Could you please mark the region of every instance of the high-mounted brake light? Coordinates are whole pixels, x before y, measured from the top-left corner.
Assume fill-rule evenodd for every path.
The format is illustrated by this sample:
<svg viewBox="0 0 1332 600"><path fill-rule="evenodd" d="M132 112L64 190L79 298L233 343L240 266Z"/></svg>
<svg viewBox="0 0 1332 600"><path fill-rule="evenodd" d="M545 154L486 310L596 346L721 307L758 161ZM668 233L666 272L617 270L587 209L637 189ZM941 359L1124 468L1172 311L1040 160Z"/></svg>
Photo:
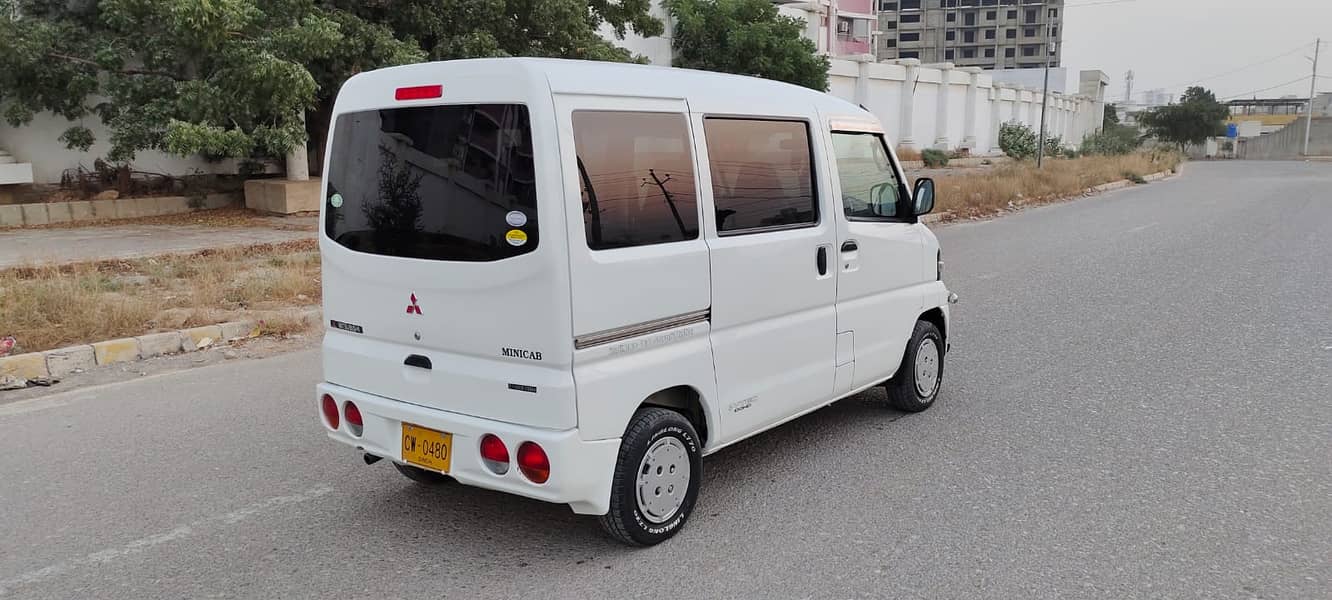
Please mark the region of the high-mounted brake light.
<svg viewBox="0 0 1332 600"><path fill-rule="evenodd" d="M423 86L402 87L395 90L395 99L399 101L429 99L442 97L442 85L427 85Z"/></svg>

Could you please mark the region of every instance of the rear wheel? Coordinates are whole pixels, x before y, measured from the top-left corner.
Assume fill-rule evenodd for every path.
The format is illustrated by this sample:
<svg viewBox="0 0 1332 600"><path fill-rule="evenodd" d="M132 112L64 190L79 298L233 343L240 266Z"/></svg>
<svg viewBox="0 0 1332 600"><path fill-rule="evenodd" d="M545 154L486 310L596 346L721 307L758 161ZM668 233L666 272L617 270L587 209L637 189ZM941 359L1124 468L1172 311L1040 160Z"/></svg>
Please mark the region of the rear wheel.
<svg viewBox="0 0 1332 600"><path fill-rule="evenodd" d="M393 462L394 467L403 475L409 479L422 484L431 485L439 485L451 481L451 478L441 473L423 469L410 465Z"/></svg>
<svg viewBox="0 0 1332 600"><path fill-rule="evenodd" d="M601 525L613 537L626 544L641 546L654 545L671 537L681 529L694 508L701 479L701 443L693 426L682 414L664 408L648 407L636 412L622 439L612 484L609 512L600 518Z"/></svg>
<svg viewBox="0 0 1332 600"><path fill-rule="evenodd" d="M914 331L896 375L885 384L890 406L908 412L919 412L929 408L936 398L941 385L944 360L944 347L942 337L935 325L926 321L917 321Z"/></svg>

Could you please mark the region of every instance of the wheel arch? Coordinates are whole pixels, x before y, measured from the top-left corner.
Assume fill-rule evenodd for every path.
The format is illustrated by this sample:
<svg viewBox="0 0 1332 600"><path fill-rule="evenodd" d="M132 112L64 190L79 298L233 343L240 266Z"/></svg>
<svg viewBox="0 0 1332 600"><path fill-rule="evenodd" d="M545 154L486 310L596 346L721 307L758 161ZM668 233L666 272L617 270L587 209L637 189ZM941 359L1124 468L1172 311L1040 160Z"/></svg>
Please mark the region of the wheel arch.
<svg viewBox="0 0 1332 600"><path fill-rule="evenodd" d="M650 406L669 409L681 413L694 427L697 432L704 447L707 447L712 426L710 422L710 414L705 404L703 396L697 389L690 385L681 384L659 390L649 395L640 403L639 408Z"/></svg>
<svg viewBox="0 0 1332 600"><path fill-rule="evenodd" d="M919 316L918 320L925 321L932 324L939 330L942 340L946 346L948 338L947 325L947 320L941 308L935 307L926 311Z"/></svg>

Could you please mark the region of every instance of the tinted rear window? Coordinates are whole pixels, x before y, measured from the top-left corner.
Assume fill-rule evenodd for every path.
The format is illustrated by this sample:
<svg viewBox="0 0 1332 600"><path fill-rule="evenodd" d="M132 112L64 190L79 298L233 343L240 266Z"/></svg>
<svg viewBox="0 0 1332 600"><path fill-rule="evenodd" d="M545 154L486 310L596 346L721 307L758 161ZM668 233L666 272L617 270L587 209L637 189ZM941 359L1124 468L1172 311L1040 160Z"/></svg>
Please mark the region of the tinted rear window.
<svg viewBox="0 0 1332 600"><path fill-rule="evenodd" d="M324 172L329 184L325 201L327 235L339 244L359 252L411 258L457 261L493 261L531 252L538 244L538 234L531 131L527 108L521 105L467 105L386 109L345 114L336 119L332 154Z"/></svg>

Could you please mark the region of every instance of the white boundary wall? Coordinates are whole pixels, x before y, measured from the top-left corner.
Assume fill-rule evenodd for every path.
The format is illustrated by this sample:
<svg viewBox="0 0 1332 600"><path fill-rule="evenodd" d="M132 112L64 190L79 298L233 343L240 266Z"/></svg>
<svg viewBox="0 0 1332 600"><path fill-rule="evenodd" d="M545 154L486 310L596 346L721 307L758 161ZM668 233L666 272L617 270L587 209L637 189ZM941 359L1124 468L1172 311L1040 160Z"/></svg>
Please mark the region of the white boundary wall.
<svg viewBox="0 0 1332 600"><path fill-rule="evenodd" d="M915 58L876 63L871 56L856 59L832 59L830 71L830 93L867 108L881 120L891 140L898 146L918 149L934 148L944 150L968 149L972 155L998 154L997 136L1000 124L1017 120L1039 132L1042 91L996 82L983 70L973 67L959 68L950 63L923 65ZM1067 145L1075 146L1100 127L1105 99L1051 92L1046 114L1047 136L1060 136Z"/></svg>

